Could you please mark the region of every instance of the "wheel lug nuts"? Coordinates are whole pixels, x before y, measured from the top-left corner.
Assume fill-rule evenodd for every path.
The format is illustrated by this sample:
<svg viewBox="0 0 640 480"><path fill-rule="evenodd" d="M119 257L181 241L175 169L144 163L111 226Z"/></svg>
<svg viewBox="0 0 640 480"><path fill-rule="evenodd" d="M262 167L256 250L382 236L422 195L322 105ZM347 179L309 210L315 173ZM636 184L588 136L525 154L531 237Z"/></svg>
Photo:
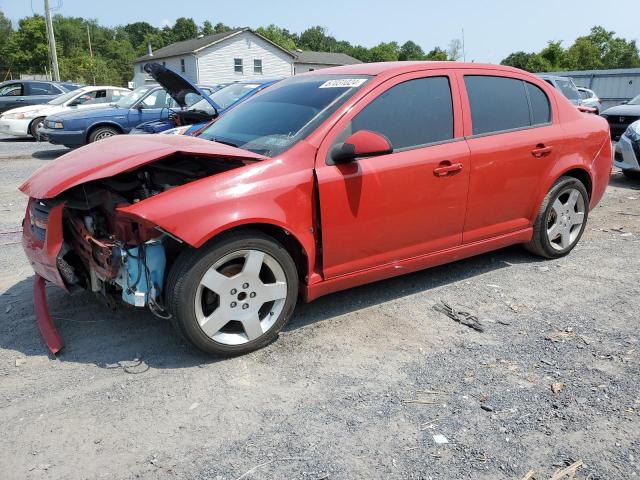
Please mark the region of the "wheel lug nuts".
<svg viewBox="0 0 640 480"><path fill-rule="evenodd" d="M248 283L244 283L242 286L243 289L247 289L249 286L249 284Z"/></svg>
<svg viewBox="0 0 640 480"><path fill-rule="evenodd" d="M250 298L254 298L256 295L256 293L255 292L251 292L250 294Z"/></svg>
<svg viewBox="0 0 640 480"><path fill-rule="evenodd" d="M235 308L237 305L238 304L234 301L235 302L231 302L231 308Z"/></svg>
<svg viewBox="0 0 640 480"><path fill-rule="evenodd" d="M242 309L248 309L249 307L249 305L245 303L244 305L243 303Z"/></svg>
<svg viewBox="0 0 640 480"><path fill-rule="evenodd" d="M235 295L237 292L237 291L235 288L231 290L230 293L231 295Z"/></svg>

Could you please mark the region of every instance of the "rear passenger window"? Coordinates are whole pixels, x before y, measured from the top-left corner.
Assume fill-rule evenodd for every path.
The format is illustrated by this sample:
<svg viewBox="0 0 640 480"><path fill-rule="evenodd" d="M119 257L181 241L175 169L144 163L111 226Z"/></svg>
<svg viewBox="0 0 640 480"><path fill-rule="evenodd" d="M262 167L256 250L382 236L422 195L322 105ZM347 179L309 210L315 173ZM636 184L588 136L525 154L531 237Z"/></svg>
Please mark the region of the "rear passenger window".
<svg viewBox="0 0 640 480"><path fill-rule="evenodd" d="M551 119L551 111L549 101L547 95L537 86L527 82L524 82L526 86L528 96L530 101L531 109L532 124L535 125L549 123Z"/></svg>
<svg viewBox="0 0 640 480"><path fill-rule="evenodd" d="M380 95L355 116L340 137L346 137L361 130L368 130L383 134L389 139L394 150L408 148L453 139L453 111L450 85L447 77L430 77L406 81L395 86Z"/></svg>
<svg viewBox="0 0 640 480"><path fill-rule="evenodd" d="M486 76L465 76L465 81L470 103L474 135L514 129L530 126L529 106L524 83L520 80L502 77Z"/></svg>
<svg viewBox="0 0 640 480"><path fill-rule="evenodd" d="M465 83L470 103L474 135L501 132L542 124L549 123L551 116L551 111L549 101L545 93L538 87L522 80L510 78L493 76L465 76Z"/></svg>

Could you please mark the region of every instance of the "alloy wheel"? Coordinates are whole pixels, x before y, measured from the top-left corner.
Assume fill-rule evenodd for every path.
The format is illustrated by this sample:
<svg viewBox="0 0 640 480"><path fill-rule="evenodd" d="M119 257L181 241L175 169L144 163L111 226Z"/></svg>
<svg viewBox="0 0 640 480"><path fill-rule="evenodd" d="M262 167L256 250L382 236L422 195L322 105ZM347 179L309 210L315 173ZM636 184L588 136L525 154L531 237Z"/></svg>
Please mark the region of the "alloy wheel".
<svg viewBox="0 0 640 480"><path fill-rule="evenodd" d="M568 188L560 193L552 205L547 218L547 237L552 248L558 251L562 251L572 246L577 240L580 234L585 218L586 204L585 199L580 191L575 188Z"/></svg>
<svg viewBox="0 0 640 480"><path fill-rule="evenodd" d="M284 307L287 295L287 282L284 270L275 258L264 252L257 250L239 250L224 256L208 269L200 281L195 298L195 312L198 323L203 332L215 341L227 345L240 345L258 339L274 325Z"/></svg>

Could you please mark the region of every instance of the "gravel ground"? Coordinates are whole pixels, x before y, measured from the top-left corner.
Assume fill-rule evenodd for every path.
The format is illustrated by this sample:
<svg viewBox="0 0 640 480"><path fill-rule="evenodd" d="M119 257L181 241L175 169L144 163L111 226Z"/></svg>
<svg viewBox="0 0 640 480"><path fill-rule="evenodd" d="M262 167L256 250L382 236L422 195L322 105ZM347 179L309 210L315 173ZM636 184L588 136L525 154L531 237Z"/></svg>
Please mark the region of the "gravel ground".
<svg viewBox="0 0 640 480"><path fill-rule="evenodd" d="M591 214L584 238L572 254L558 261L541 261L516 247L329 296L300 308L277 342L258 352L230 360L211 359L186 346L168 325L145 312L122 308L113 313L89 294L66 296L53 287L48 290L51 311L67 344L59 358L48 357L35 327L31 295L32 273L18 243L25 198L15 190L23 178L65 150L28 141L20 142L0 138L0 227L0 426L0 464L3 478L282 479L521 479L532 469L536 479L548 479L555 472L581 459L575 479L636 479L640 473L640 376L638 318L640 311L640 185L614 173L604 200ZM485 328L483 334L460 325L431 307L443 300L477 314Z"/></svg>

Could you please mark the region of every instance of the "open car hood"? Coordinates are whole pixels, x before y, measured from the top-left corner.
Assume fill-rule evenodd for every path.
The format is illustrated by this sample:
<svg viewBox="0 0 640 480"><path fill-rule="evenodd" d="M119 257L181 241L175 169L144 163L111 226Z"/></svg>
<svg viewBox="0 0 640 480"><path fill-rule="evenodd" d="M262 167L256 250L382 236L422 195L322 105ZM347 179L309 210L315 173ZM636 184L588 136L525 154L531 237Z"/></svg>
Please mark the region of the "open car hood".
<svg viewBox="0 0 640 480"><path fill-rule="evenodd" d="M187 105L185 100L187 93L195 93L203 98L218 111L222 109L210 97L196 85L192 83L184 77L165 66L158 63L152 62L144 65L144 69L157 83L161 85L178 104L184 109Z"/></svg>
<svg viewBox="0 0 640 480"><path fill-rule="evenodd" d="M249 163L266 159L267 157L245 150L190 136L175 135L121 135L96 142L68 153L40 168L18 188L32 198L43 199L52 198L69 189L81 184L113 176L161 159L178 152L205 157L237 159L245 160Z"/></svg>

